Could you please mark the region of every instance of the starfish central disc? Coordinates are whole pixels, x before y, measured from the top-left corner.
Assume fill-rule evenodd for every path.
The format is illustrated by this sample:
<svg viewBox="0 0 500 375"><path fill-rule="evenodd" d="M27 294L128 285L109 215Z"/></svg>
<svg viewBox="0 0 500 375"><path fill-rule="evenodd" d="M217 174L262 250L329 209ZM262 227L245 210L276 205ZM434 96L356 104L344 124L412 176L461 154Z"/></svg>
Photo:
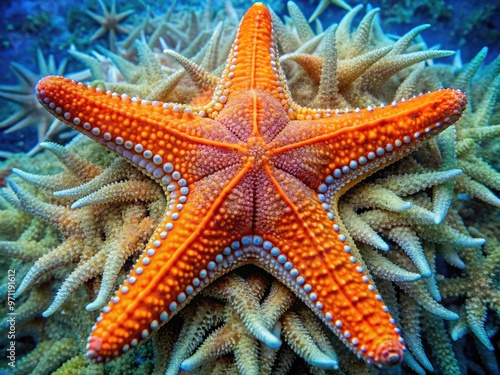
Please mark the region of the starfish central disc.
<svg viewBox="0 0 500 375"><path fill-rule="evenodd" d="M247 142L248 152L248 156L254 160L254 166L261 166L263 162L268 161L268 149L264 143L263 139L260 137L250 137Z"/></svg>

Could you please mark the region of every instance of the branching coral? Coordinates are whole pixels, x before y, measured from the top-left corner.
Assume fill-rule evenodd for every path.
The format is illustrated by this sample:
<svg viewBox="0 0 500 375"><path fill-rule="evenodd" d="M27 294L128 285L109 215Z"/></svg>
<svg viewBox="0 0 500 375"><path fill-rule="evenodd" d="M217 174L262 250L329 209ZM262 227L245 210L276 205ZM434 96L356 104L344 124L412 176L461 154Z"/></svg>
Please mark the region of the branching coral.
<svg viewBox="0 0 500 375"><path fill-rule="evenodd" d="M447 51L427 50L415 40L426 27L417 27L393 43L381 35L375 9L367 13L353 32L352 19L362 8L356 7L337 25L315 35L296 5L290 3L291 23L275 19L275 27L292 96L303 105L345 111L360 107L380 105L444 87L457 87L467 92L470 105L460 122L409 156L380 171L349 190L340 200L340 215L359 248L360 255L401 330L408 347L403 367L421 375L431 371L447 374L461 373L466 366L488 372L497 365L494 358L485 354L483 360L463 348L465 339L475 344L478 354L498 347L498 341L490 339L499 331L499 271L498 218L500 179L498 160L500 57L484 67L485 49L466 65L428 65L427 60L451 54ZM201 373L325 373L332 368L347 374L375 373L375 369L356 358L315 316L282 285L254 267L243 267L218 280L190 303L180 315L157 332L150 341L105 365L89 364L82 356L82 343L94 319L92 311L103 306L141 252L166 204L160 188L131 166L106 154L101 147L79 139L65 148L48 142L41 145L61 161L47 160L47 152L35 157L45 169L15 169L8 188L0 190L0 251L13 261L2 260L4 267L16 268L22 284L18 287L19 308L24 318L19 324L23 337L32 337L37 347L26 347L19 365L19 373L77 373L87 366L95 373L129 371L137 360L142 364L137 373L176 374L181 369ZM105 52L112 63L92 62L96 87L150 100L202 101L212 89L229 42L226 28L218 27L213 38L204 36L161 58L148 43L136 42L139 58L132 64L124 55ZM259 342L259 335L270 330L285 342L278 351ZM200 20L208 18L209 29L214 29L213 17L194 15L191 35L202 35ZM65 167L60 173L52 174L59 162ZM207 46L194 53L199 42ZM8 222L11 232L1 231ZM168 30L157 20L157 28Z"/></svg>
<svg viewBox="0 0 500 375"><path fill-rule="evenodd" d="M91 38L96 39L109 33L109 51L101 49L105 56L94 53L97 58L77 51L72 48L69 53L89 66L91 75L88 70L82 72L65 74L66 59L57 68L53 55L46 59L40 50L37 51L39 72L35 73L16 63L11 63L11 68L21 83L15 86L6 85L0 86L0 97L14 103L12 115L0 121L0 128L6 128L8 133L36 125L38 142L28 154L32 155L41 150L40 143L46 140L69 139L75 135L41 108L33 93L33 88L41 77L49 75L64 75L79 81L90 79L108 81L108 89L143 98L151 97L155 100L186 101L186 97L195 95L195 91L191 87L194 81L185 78L178 86L179 81L185 76L184 70L179 68L175 61L164 56L158 56L158 48L171 48L193 59L211 72L220 66L226 57L230 46L230 39L226 37L233 31L239 17L229 2L226 9L228 16L223 25L219 22L223 16L219 13L214 15L209 5L201 12L193 12L183 7L174 13L177 4L173 2L165 16L149 17L149 13L141 23L134 28L120 25L121 21L131 14L132 9L121 13L116 12L116 1L112 0L109 10L103 2L98 1L104 15L101 16L90 11L86 12L101 25ZM119 42L115 39L117 31L129 34L125 40ZM6 157L12 154L0 150L0 156ZM135 67L131 59L139 63ZM202 98L206 96L197 94ZM187 23L189 28L185 29Z"/></svg>
<svg viewBox="0 0 500 375"><path fill-rule="evenodd" d="M47 202L38 201L27 191L11 181L11 186L19 200L14 202L36 217L58 228L66 239L62 244L38 259L24 278L17 291L18 296L34 284L43 275L51 274L59 268L72 262L78 264L61 286L53 302L42 315L47 316L53 314L76 288L89 280L102 275L102 280L96 300L86 308L90 310L95 310L107 302L123 265L130 256L141 250L154 229L157 220L152 212L161 210L161 190L155 185L120 162L115 161L104 171L60 146L53 144L42 144L45 148L55 153L66 167L68 172L53 176L48 182L46 177L13 170L34 185L50 189L64 188L65 190ZM74 187L75 180L80 183L86 183L87 193L73 203L71 208L66 207L67 201L63 195L70 195L74 201L79 194L70 194L66 189ZM119 203L119 209L110 209L107 204ZM72 186L58 184L59 181L69 182ZM150 203L150 207L139 204L143 202ZM128 177L127 181L120 181L124 176ZM128 206L128 202L140 202ZM98 223L107 223L103 226L95 225Z"/></svg>
<svg viewBox="0 0 500 375"><path fill-rule="evenodd" d="M0 122L0 129L6 128L7 133L18 131L27 127L37 126L38 143L64 132L72 133L58 120L47 114L34 95L33 88L41 77L48 75L56 74L60 75L65 74L66 60L62 61L58 67L56 67L54 56L50 55L48 59L44 58L42 51L38 48L37 53L38 66L39 72L37 73L31 71L21 65L14 62L9 66L19 80L19 85L4 85L0 86L0 97L15 104L20 107L12 115ZM79 73L69 74L68 76L78 79L84 80L89 78L88 72L84 71ZM27 153L31 155L40 150L39 143Z"/></svg>

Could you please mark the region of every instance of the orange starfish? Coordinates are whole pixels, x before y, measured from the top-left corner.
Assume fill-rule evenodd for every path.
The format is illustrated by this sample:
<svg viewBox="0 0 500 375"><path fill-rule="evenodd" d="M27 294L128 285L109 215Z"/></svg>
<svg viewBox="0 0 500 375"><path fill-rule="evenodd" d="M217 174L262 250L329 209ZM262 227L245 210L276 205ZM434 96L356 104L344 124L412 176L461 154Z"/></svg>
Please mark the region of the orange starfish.
<svg viewBox="0 0 500 375"><path fill-rule="evenodd" d="M370 363L389 365L401 362L405 348L396 326L358 255L356 248L338 217L337 202L344 191L375 171L401 158L458 119L466 104L466 98L460 90L443 90L391 105L350 111L315 110L301 107L292 101L280 66L270 13L264 5L257 3L252 6L242 20L224 71L209 104L200 107L145 101L92 88L61 77L45 77L36 88L40 101L54 116L120 155L159 183L164 188L169 203L164 217L129 276L100 315L89 338L87 357L97 361L107 360L139 344L175 314L214 279L244 264L256 264L283 282L298 296L356 353ZM280 339L263 327L256 337L272 347L280 346Z"/></svg>

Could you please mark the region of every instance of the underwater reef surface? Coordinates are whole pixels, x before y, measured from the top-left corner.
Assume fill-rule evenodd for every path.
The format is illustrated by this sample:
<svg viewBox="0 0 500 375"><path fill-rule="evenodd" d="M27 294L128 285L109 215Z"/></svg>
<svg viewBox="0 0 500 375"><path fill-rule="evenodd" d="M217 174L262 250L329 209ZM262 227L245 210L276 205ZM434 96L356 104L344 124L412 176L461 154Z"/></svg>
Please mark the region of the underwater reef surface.
<svg viewBox="0 0 500 375"><path fill-rule="evenodd" d="M0 343L3 353L9 348L9 270L15 270L16 348L15 369L2 360L2 370L18 374L151 374L178 374L180 366L197 374L210 373L276 374L281 373L334 373L357 374L387 373L498 374L500 286L500 110L498 102L500 87L500 60L497 52L475 45L474 54L451 57L451 49L467 47L468 27L453 27L456 46L433 49L441 33L423 26L405 26L409 16L425 15L422 23L446 24L450 18L450 3L432 2L411 2L381 2L381 10L349 3L354 8L349 11L332 4L311 25L307 21L317 4L271 3L280 13L273 20L282 67L292 99L301 106L321 109L341 108L343 113L403 101L421 93L449 87L465 91L469 102L459 121L412 153L359 182L339 198L338 213L363 262L407 345L403 363L386 370L361 360L337 337L308 305L275 278L252 264L236 269L206 287L146 342L107 363L92 363L85 357L87 338L101 308L105 306L133 268L172 199L153 179L96 143L77 135L39 105L33 89L40 76L59 74L91 84L94 88L149 100L201 105L210 101L230 51L237 25L246 10L244 2L214 2L203 3L151 4L147 12L132 3L93 3L89 14L82 4L72 4L56 9L32 1L27 13L40 14L26 26L36 62L15 63L11 67L15 80L6 79L0 93L10 104L2 107L2 126L13 130L8 137L1 133L4 160L0 165L0 230L2 315ZM283 343L278 350L264 344L259 324L279 335ZM37 128L34 143L19 154L21 136L29 126ZM383 25L403 24L399 37L386 32ZM477 15L471 30L491 28ZM74 29L64 29L62 15L69 14ZM53 37L41 36L40 29L54 28ZM340 15L337 28L330 27L332 14ZM7 2L2 4L9 12L22 11ZM492 5L485 6L491 20L497 10ZM61 48L54 59L48 55Z"/></svg>

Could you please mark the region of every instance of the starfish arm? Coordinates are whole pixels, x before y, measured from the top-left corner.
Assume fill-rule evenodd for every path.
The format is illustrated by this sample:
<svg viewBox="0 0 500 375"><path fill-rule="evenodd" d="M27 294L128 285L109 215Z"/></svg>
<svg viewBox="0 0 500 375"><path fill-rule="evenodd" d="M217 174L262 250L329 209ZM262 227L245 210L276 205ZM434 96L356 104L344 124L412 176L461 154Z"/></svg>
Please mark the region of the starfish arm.
<svg viewBox="0 0 500 375"><path fill-rule="evenodd" d="M131 9L126 11L125 11L116 15L116 18L117 22L121 22L123 20L127 17L135 12L135 10Z"/></svg>
<svg viewBox="0 0 500 375"><path fill-rule="evenodd" d="M102 25L103 24L105 24L106 20L105 18L100 15L97 14L91 11L87 10L86 11L87 15L92 18L97 22Z"/></svg>
<svg viewBox="0 0 500 375"><path fill-rule="evenodd" d="M221 171L193 184L189 192L181 190L178 195L171 196L169 207L164 219L157 228L127 279L118 290L97 321L90 337L87 352L87 356L98 361L116 356L149 337L151 333L175 314L196 294L216 278L232 269L238 260L238 256L233 249L241 246L239 242L245 233L251 232L251 222L245 221L245 212L237 212L248 208L236 201L245 191L239 187L250 166L240 164Z"/></svg>
<svg viewBox="0 0 500 375"><path fill-rule="evenodd" d="M6 130L5 133L8 134L15 132L38 123L39 122L38 117L37 117L32 114L28 114L28 115L11 127ZM43 124L38 128L37 134L38 132L38 139L44 139L42 138L41 138L46 131L46 126L47 125ZM26 113L20 112L24 115Z"/></svg>
<svg viewBox="0 0 500 375"><path fill-rule="evenodd" d="M270 11L262 3L256 3L248 11L241 22L220 82L215 91L213 100L215 112L211 115L215 117L226 102L231 102L233 94L248 90L259 90L270 94L280 101L285 107L289 107L289 95L284 83L285 78L278 61L278 55Z"/></svg>
<svg viewBox="0 0 500 375"><path fill-rule="evenodd" d="M260 188L265 192L270 191L272 195L279 195L281 199L272 205L268 204L256 207L255 231L265 233L263 247L276 257L277 262L270 262L267 270L292 289L353 351L368 361L386 365L396 363L402 360L404 347L393 320L370 278L355 255L352 242L345 231L341 229L339 220L331 213L328 205L319 201L314 190L305 187L300 180L285 172L269 166L266 169L267 178L260 178ZM263 197L262 202L273 202L272 197ZM285 217L275 214L278 212L289 212Z"/></svg>
<svg viewBox="0 0 500 375"><path fill-rule="evenodd" d="M4 92L0 91L0 98L2 98L11 102L18 104L22 104L26 102L26 95L23 93L7 92L7 90L3 90L3 91Z"/></svg>
<svg viewBox="0 0 500 375"><path fill-rule="evenodd" d="M130 31L129 27L125 26L123 26L117 25L116 27L116 31L120 33L125 34L129 33Z"/></svg>
<svg viewBox="0 0 500 375"><path fill-rule="evenodd" d="M11 126L13 127L6 130L5 133L13 132L16 127L20 129L31 125L31 119L28 113L21 111L17 111L19 112L15 112L7 118L0 122L0 129L7 128ZM1 93L0 92L0 97L3 97ZM20 123L20 126L15 123Z"/></svg>
<svg viewBox="0 0 500 375"><path fill-rule="evenodd" d="M117 153L139 168L166 188L173 180L177 181L181 178L191 183L209 174L233 164L237 161L238 140L230 131L211 120L192 113L192 107L170 103L152 102L104 92L61 77L51 76L42 79L36 87L40 103L52 114L63 122ZM197 168L188 168L187 159L196 162Z"/></svg>
<svg viewBox="0 0 500 375"><path fill-rule="evenodd" d="M465 95L460 90L446 89L416 97L406 101L394 102L389 106L334 113L327 112L321 113L313 110L298 117L306 120L292 121L272 142L272 153L276 155L275 164L305 181L309 186L317 188L326 182L329 189L333 186L335 191L347 185L348 187L383 166L403 157L427 140L458 120L467 103ZM293 165L288 162L296 157L307 161L307 165Z"/></svg>
<svg viewBox="0 0 500 375"><path fill-rule="evenodd" d="M98 0L100 6L104 16L107 17L116 13L116 7L115 5L116 1L114 0L112 0L111 8L109 12L106 6L102 0Z"/></svg>
<svg viewBox="0 0 500 375"><path fill-rule="evenodd" d="M25 67L15 62L11 62L9 66L12 71L18 79L21 85L12 86L8 85L0 85L0 90L3 91L21 93L26 93L25 89L29 88L32 89L33 83L39 79L39 75L31 71Z"/></svg>

